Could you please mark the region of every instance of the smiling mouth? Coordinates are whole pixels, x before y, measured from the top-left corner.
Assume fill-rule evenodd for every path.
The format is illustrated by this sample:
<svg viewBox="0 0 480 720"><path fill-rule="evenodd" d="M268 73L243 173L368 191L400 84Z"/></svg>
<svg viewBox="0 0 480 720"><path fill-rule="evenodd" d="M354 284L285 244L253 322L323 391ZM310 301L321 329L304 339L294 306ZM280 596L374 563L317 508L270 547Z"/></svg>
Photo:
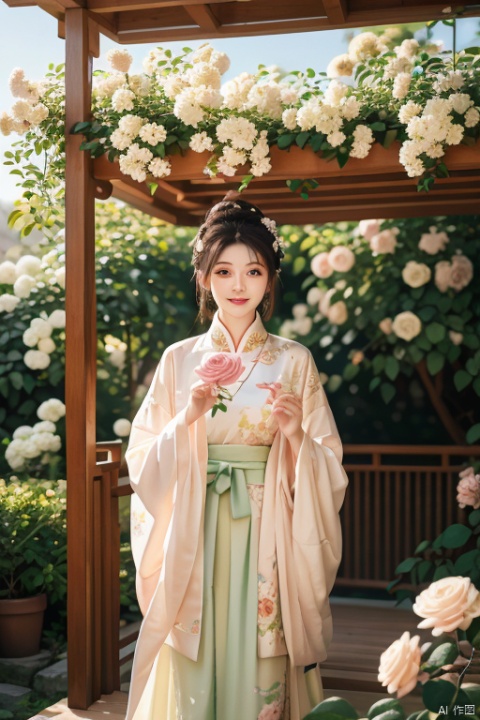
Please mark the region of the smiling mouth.
<svg viewBox="0 0 480 720"><path fill-rule="evenodd" d="M245 302L249 299L245 298L235 298L231 299L228 299L232 302Z"/></svg>

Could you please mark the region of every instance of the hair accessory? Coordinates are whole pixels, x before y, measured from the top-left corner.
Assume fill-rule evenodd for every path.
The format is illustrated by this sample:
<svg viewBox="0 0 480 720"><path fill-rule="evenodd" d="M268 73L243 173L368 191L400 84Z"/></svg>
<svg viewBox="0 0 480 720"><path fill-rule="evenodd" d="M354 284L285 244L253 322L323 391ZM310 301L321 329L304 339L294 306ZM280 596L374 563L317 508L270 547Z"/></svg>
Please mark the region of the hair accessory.
<svg viewBox="0 0 480 720"><path fill-rule="evenodd" d="M275 238L275 240L272 245L275 252L278 252L279 248L283 251L284 245L283 239L278 234L276 222L270 218L266 217L261 218L261 222L269 231Z"/></svg>

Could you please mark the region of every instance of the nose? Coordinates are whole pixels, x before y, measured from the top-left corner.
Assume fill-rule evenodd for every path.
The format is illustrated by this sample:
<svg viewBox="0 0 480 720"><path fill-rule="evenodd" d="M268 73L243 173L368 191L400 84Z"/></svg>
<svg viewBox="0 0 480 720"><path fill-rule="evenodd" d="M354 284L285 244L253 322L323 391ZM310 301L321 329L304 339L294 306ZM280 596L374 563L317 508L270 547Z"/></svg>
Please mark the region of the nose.
<svg viewBox="0 0 480 720"><path fill-rule="evenodd" d="M243 290L245 286L244 281L241 275L239 274L234 276L233 290L238 292L243 291Z"/></svg>

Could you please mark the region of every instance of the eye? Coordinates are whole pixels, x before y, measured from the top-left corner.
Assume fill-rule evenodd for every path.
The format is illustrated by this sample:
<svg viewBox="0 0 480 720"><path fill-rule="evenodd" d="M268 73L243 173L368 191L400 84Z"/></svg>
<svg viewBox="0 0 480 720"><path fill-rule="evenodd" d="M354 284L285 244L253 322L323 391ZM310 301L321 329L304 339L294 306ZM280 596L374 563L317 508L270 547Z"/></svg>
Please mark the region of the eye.
<svg viewBox="0 0 480 720"><path fill-rule="evenodd" d="M262 274L260 270L256 269L254 269L249 272L254 273L258 274L256 275L260 275Z"/></svg>
<svg viewBox="0 0 480 720"><path fill-rule="evenodd" d="M223 273L228 273L228 270L224 269L222 269L218 271L214 274L221 275Z"/></svg>

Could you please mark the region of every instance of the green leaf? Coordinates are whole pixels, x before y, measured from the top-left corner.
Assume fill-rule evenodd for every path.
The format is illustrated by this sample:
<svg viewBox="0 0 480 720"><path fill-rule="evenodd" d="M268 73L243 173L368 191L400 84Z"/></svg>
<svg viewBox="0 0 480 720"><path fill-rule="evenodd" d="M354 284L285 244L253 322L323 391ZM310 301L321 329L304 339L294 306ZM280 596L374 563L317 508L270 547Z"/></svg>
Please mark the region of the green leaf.
<svg viewBox="0 0 480 720"><path fill-rule="evenodd" d="M472 530L466 526L458 523L455 523L446 528L436 540L434 541L433 546L435 549L444 548L452 549L462 547L472 535Z"/></svg>
<svg viewBox="0 0 480 720"><path fill-rule="evenodd" d="M415 554L419 554L424 552L431 547L431 542L428 540L424 540L419 543L414 552Z"/></svg>
<svg viewBox="0 0 480 720"><path fill-rule="evenodd" d="M8 377L12 385L16 390L20 390L22 388L23 384L23 378L22 373L14 371L16 372L11 372Z"/></svg>
<svg viewBox="0 0 480 720"><path fill-rule="evenodd" d="M388 356L385 365L385 373L390 380L394 381L398 375L400 370L400 364L396 358L392 356Z"/></svg>
<svg viewBox="0 0 480 720"><path fill-rule="evenodd" d="M372 364L373 370L376 375L377 375L383 371L385 367L386 358L383 354L379 354L374 357Z"/></svg>
<svg viewBox="0 0 480 720"><path fill-rule="evenodd" d="M455 373L454 378L454 383L456 388L459 393L464 389L471 383L473 378L469 373L464 370L460 370Z"/></svg>
<svg viewBox="0 0 480 720"><path fill-rule="evenodd" d="M436 344L440 342L444 339L446 333L445 326L436 322L434 322L426 326L425 330L427 338L433 343Z"/></svg>
<svg viewBox="0 0 480 720"><path fill-rule="evenodd" d="M476 650L480 650L480 617L475 617L470 625L466 631L466 638Z"/></svg>
<svg viewBox="0 0 480 720"><path fill-rule="evenodd" d="M383 383L380 388L381 395L385 403L388 404L392 400L396 393L395 387L389 383Z"/></svg>
<svg viewBox="0 0 480 720"><path fill-rule="evenodd" d="M394 141L396 139L398 131L395 129L391 129L386 132L383 142L383 146L388 149Z"/></svg>
<svg viewBox="0 0 480 720"><path fill-rule="evenodd" d="M286 133L279 136L277 140L277 144L280 149L287 149L292 145L296 138L295 134L291 133Z"/></svg>
<svg viewBox="0 0 480 720"><path fill-rule="evenodd" d="M151 197L152 196L154 196L156 191L158 188L158 183L154 182L148 182L147 185L149 189Z"/></svg>
<svg viewBox="0 0 480 720"><path fill-rule="evenodd" d="M468 552L464 553L457 558L454 564L455 572L459 575L470 577L473 569L476 567L480 558L480 549L473 549Z"/></svg>
<svg viewBox="0 0 480 720"><path fill-rule="evenodd" d="M303 149L310 137L310 132L300 132L296 137L295 141L298 146Z"/></svg>
<svg viewBox="0 0 480 720"><path fill-rule="evenodd" d="M424 704L427 709L433 712L439 712L441 706L449 705L457 692L457 688L455 684L449 682L444 680L439 679L427 681L423 687L423 691L422 695ZM462 690L460 689L456 698L457 705L463 705L468 702L468 698Z"/></svg>
<svg viewBox="0 0 480 720"><path fill-rule="evenodd" d="M480 423L476 424L470 428L466 434L466 440L468 444L472 444L476 442L480 439Z"/></svg>
<svg viewBox="0 0 480 720"><path fill-rule="evenodd" d="M397 574L406 572L410 572L414 567L420 563L420 558L411 557L404 560L396 567L395 572Z"/></svg>
<svg viewBox="0 0 480 720"><path fill-rule="evenodd" d="M456 643L452 642L446 642L435 648L426 662L422 664L421 669L430 673L448 664L452 664L458 656L458 649Z"/></svg>
<svg viewBox="0 0 480 720"><path fill-rule="evenodd" d="M339 697L331 697L321 702L302 719L305 720L340 720L345 718L348 720L357 720L358 715L354 707L347 701Z"/></svg>
<svg viewBox="0 0 480 720"><path fill-rule="evenodd" d="M431 375L436 375L444 366L445 360L445 356L435 350L430 352L427 356L427 369Z"/></svg>
<svg viewBox="0 0 480 720"><path fill-rule="evenodd" d="M248 186L254 176L250 174L249 175L245 175L242 179L242 183L239 187L239 192L243 192Z"/></svg>
<svg viewBox="0 0 480 720"><path fill-rule="evenodd" d="M480 523L480 509L476 509L476 510L471 511L468 517L468 521L471 526L473 527L477 527Z"/></svg>
<svg viewBox="0 0 480 720"><path fill-rule="evenodd" d="M352 363L348 363L344 368L343 373L343 378L347 381L353 380L359 372L360 370L360 366L358 365L353 365Z"/></svg>
<svg viewBox="0 0 480 720"><path fill-rule="evenodd" d="M384 122L383 122L378 121L373 123L369 126L372 131L384 131L386 130L386 126Z"/></svg>

